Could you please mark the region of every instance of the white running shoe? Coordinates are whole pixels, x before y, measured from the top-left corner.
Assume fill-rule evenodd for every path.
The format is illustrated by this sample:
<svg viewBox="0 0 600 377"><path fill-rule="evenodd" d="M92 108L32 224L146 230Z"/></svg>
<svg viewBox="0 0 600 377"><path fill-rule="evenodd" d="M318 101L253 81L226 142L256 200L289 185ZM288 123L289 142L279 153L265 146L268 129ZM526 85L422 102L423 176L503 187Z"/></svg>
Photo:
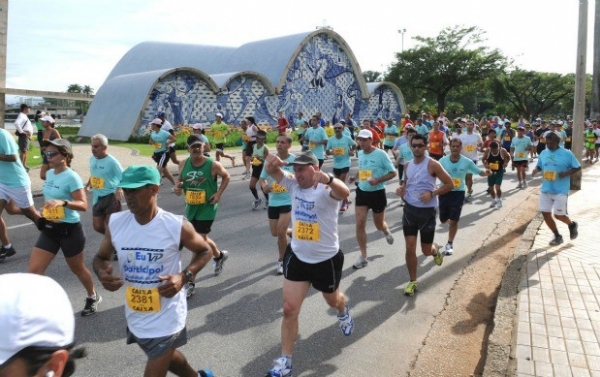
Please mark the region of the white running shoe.
<svg viewBox="0 0 600 377"><path fill-rule="evenodd" d="M260 198L253 201L252 209L254 210L257 210L262 202L262 201Z"/></svg>
<svg viewBox="0 0 600 377"><path fill-rule="evenodd" d="M360 254L353 266L354 269L359 269L367 266L368 262L368 260Z"/></svg>
<svg viewBox="0 0 600 377"><path fill-rule="evenodd" d="M493 199L491 204L490 204L489 208L495 208L496 206L497 200L495 199Z"/></svg>
<svg viewBox="0 0 600 377"><path fill-rule="evenodd" d="M444 248L444 254L447 255L453 255L453 245L449 243L447 243Z"/></svg>
<svg viewBox="0 0 600 377"><path fill-rule="evenodd" d="M502 199L498 199L496 204L497 206L497 208L502 208L503 204Z"/></svg>
<svg viewBox="0 0 600 377"><path fill-rule="evenodd" d="M214 260L214 275L216 276L220 275L223 269L223 266L225 262L228 258L228 251L224 250L221 250L221 258L217 260Z"/></svg>
<svg viewBox="0 0 600 377"><path fill-rule="evenodd" d="M279 260L278 259L277 264L276 271L277 275L282 275L284 271L283 268L283 261Z"/></svg>
<svg viewBox="0 0 600 377"><path fill-rule="evenodd" d="M391 233L387 233L389 234L385 235L387 243L390 245L392 245L394 242L394 238Z"/></svg>
<svg viewBox="0 0 600 377"><path fill-rule="evenodd" d="M526 181L523 181L522 189L523 188L527 188L528 186Z"/></svg>

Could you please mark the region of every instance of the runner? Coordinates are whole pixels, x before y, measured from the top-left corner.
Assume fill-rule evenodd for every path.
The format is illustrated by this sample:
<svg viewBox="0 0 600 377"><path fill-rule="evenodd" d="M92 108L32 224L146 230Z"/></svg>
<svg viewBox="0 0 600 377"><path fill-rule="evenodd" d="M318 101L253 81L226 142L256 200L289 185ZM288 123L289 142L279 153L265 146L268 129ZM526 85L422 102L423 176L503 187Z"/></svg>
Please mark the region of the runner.
<svg viewBox="0 0 600 377"><path fill-rule="evenodd" d="M572 152L558 146L559 140L559 136L552 134L548 134L546 138L546 149L540 154L537 165L531 175L535 175L539 172L543 173L543 178L539 203L539 209L542 213L546 224L554 234L554 239L550 241L550 245L558 245L564 242L561 234L559 233L554 218L558 220L568 225L571 240L577 239L578 233L578 224L569 218L567 210L567 204L570 187L570 176L581 170L581 166L575 156ZM551 216L554 211L554 217Z"/></svg>
<svg viewBox="0 0 600 377"><path fill-rule="evenodd" d="M105 289L114 293L125 285L125 316L127 324L127 344L137 343L147 356L144 377L163 377L170 371L178 376L189 376L212 377L212 372L208 370L194 371L182 353L176 349L187 343L186 321L187 313L187 304L183 288L210 260L209 246L183 216L171 214L159 208L156 201L161 179L158 171L146 165L142 166L132 165L124 171L119 187L123 189L129 210L117 213L111 216L105 236L93 261L94 270ZM191 251L192 257L189 265L182 271L180 245ZM115 250L119 255L119 274L114 274L110 260Z"/></svg>
<svg viewBox="0 0 600 377"><path fill-rule="evenodd" d="M366 267L368 263L366 223L369 209L373 210L373 221L377 230L382 231L388 244L393 244L394 239L385 220L385 209L387 205L385 182L395 177L396 172L387 152L372 146L372 134L366 130L361 130L356 139L358 144L361 149L358 153L358 171L356 175L349 177L350 184L358 180L355 203L356 227L356 235L361 253L353 265L355 269Z"/></svg>
<svg viewBox="0 0 600 377"><path fill-rule="evenodd" d="M432 158L425 155L426 142L423 135L414 135L410 141L414 156L412 161L405 163L404 169L405 180L395 192L405 201L403 217L402 221L406 247L406 264L409 274L410 280L404 290L405 295L413 296L417 289L417 258L416 254L417 242L417 234L420 234L421 248L423 255L432 256L436 265L441 266L443 262L443 255L434 242L436 219L436 207L438 203L438 196L446 193L452 190L454 186L452 179L439 163ZM436 188L436 178L442 182L443 186Z"/></svg>
<svg viewBox="0 0 600 377"><path fill-rule="evenodd" d="M162 129L170 133L171 135L176 136L175 131L171 123L166 119L166 115L164 111L161 111L155 116L163 122ZM177 158L175 146L175 142L171 142L168 146L167 152L171 161L178 166L179 162Z"/></svg>
<svg viewBox="0 0 600 377"><path fill-rule="evenodd" d="M31 190L31 181L19 158L18 146L13 137L8 131L0 128L0 240L2 245L0 249L0 262L2 262L8 257L15 255L16 251L10 241L8 235L6 224L2 216L5 209L10 214L23 214L36 224L39 222L40 215L35 208Z"/></svg>
<svg viewBox="0 0 600 377"><path fill-rule="evenodd" d="M92 210L93 218L93 227L96 232L104 234L107 226L110 215L121 210L121 200L124 199L122 190L116 187L121 179L123 170L118 160L107 153L108 143L108 139L103 134L97 134L91 137L91 145L92 155L89 160L90 168L90 177L86 185L86 190L91 190L93 195L93 206Z"/></svg>
<svg viewBox="0 0 600 377"><path fill-rule="evenodd" d="M437 160L441 159L444 155L444 149L448 144L448 140L446 134L440 130L441 122L434 122L432 131L429 133L428 140L429 141L428 146L429 156L434 159Z"/></svg>
<svg viewBox="0 0 600 377"><path fill-rule="evenodd" d="M309 151L312 151L319 161L319 168L321 168L324 162L324 153L325 145L327 145L328 139L325 130L319 126L319 120L317 116L313 116L311 119L311 127L307 129L304 133L304 138L308 144Z"/></svg>
<svg viewBox="0 0 600 377"><path fill-rule="evenodd" d="M585 158L588 164L592 164L595 152L595 144L597 136L594 132L593 126L590 124L586 129L584 133L584 139L585 143L584 144L586 152L585 154Z"/></svg>
<svg viewBox="0 0 600 377"><path fill-rule="evenodd" d="M199 135L203 142L204 142L203 149L203 153L206 157L210 157L210 153L209 153L211 149L210 142L208 138L205 134L205 126L200 123L195 123L192 127L192 131L194 135Z"/></svg>
<svg viewBox="0 0 600 377"><path fill-rule="evenodd" d="M404 178L403 174L404 170L404 164L410 161L414 158L410 142L413 136L417 134L416 130L412 128L408 128L406 132L407 136L408 142L400 145L396 162L398 171L398 177L401 185ZM403 206L403 201L401 201L401 206Z"/></svg>
<svg viewBox="0 0 600 377"><path fill-rule="evenodd" d="M61 137L60 133L54 127L55 120L51 116L47 115L39 119L44 129L42 133L42 138L40 141L41 144L40 149L42 153L42 165L40 169L40 178L45 181L46 177L46 174L49 168L49 164L47 159L43 152L44 151L43 144L43 140L51 140L60 139Z"/></svg>
<svg viewBox="0 0 600 377"><path fill-rule="evenodd" d="M252 173L249 184L249 188L254 198L252 209L257 210L262 202L258 195L256 188L256 184L260 178L261 173L263 169L265 159L269 155L269 151L265 143L267 133L262 130L258 130L256 137L256 144L253 145L251 156ZM263 191L263 193L265 200L264 210L268 208L269 198L269 194Z"/></svg>
<svg viewBox="0 0 600 377"><path fill-rule="evenodd" d="M186 218L193 226L196 232L201 235L204 240L210 247L214 263L214 275L217 276L221 274L225 262L228 258L229 253L225 250L220 251L214 241L208 237L217 212L217 208L222 196L230 181L230 175L221 164L205 156L203 151L204 141L197 135L190 135L187 140L188 150L191 156L179 163L179 181L173 192L178 196L184 193L186 205ZM193 279L186 283L186 297L190 297L194 294L195 286L195 273ZM221 184L217 185L217 178L221 178Z"/></svg>
<svg viewBox="0 0 600 377"><path fill-rule="evenodd" d="M154 152L151 158L157 163L157 168L161 176L165 176L174 186L175 182L173 176L167 168L169 157L167 151L167 145L175 141L175 137L168 132L162 129L162 121L156 117L150 124L152 131L148 143L154 146Z"/></svg>
<svg viewBox="0 0 600 377"><path fill-rule="evenodd" d="M278 257L276 268L276 273L279 275L283 274L283 260L288 242L288 234L292 232L289 228L291 217L291 205L292 203L290 195L286 188L280 185L267 173L267 169L263 167L260 177L260 184L263 192L269 195L268 215L270 231L273 237L277 237ZM282 167L282 169L293 174L293 163L295 156L289 153L292 143L292 137L286 133L280 133L276 140L277 157L288 164Z"/></svg>
<svg viewBox="0 0 600 377"><path fill-rule="evenodd" d="M333 173L335 177L345 183L351 164L351 157L353 156L356 149L356 144L352 138L343 134L344 128L339 122L334 128L335 135L329 139L326 148L327 155L333 155ZM340 209L340 212L344 212L348 209L349 201L346 197L342 202Z"/></svg>
<svg viewBox="0 0 600 377"><path fill-rule="evenodd" d="M479 158L478 152L483 146L483 141L480 135L474 132L474 121L468 120L466 124L467 131L459 136L462 145L461 150L461 154L472 161L476 166ZM471 172L467 172L465 180L467 189L467 196L465 197L465 201L470 201L473 193L473 175Z"/></svg>
<svg viewBox="0 0 600 377"><path fill-rule="evenodd" d="M244 179L251 179L251 162L252 158L253 148L256 143L256 136L259 130L258 126L256 125L254 117L250 116L245 118L248 124L245 132L246 138L246 147L244 157L244 165L246 169Z"/></svg>
<svg viewBox="0 0 600 377"><path fill-rule="evenodd" d="M525 126L517 126L517 136L512 139L510 147L510 152L512 160L512 164L516 169L519 182L517 188L527 188L526 174L528 167L528 155L532 146L531 140L528 137L524 136L525 130Z"/></svg>
<svg viewBox="0 0 600 377"><path fill-rule="evenodd" d="M453 255L453 242L458 230L458 224L465 199L465 186L466 178L471 177L472 184L472 174L477 174L481 176L488 176L492 173L488 170L484 171L477 167L474 161L462 154L462 143L461 139L452 139L450 142L450 148L451 154L442 158L439 162L446 172L448 172L452 179L454 188L450 192L440 195L439 200L439 213L440 223L445 223L449 222L449 228L448 241L444 248L444 255Z"/></svg>
<svg viewBox="0 0 600 377"><path fill-rule="evenodd" d="M281 170L285 163L275 155L268 155L267 160L267 173L288 190L292 198L292 213L293 233L292 241L286 252L284 260L283 306L281 356L274 363L272 369L267 372L266 377L292 377L292 354L298 334L300 309L311 285L322 294L329 307L337 309L337 316L342 333L347 336L351 335L354 327L354 321L349 311L346 298L339 288L344 260L344 255L339 248L338 227L338 203L349 195L349 189L345 184L330 174L326 174L318 169L319 161L313 153L309 151L296 156L293 164L294 174Z"/></svg>
<svg viewBox="0 0 600 377"><path fill-rule="evenodd" d="M213 133L213 139L215 144L216 152L215 156L218 163L222 157L227 158L231 160L231 166L234 167L235 165L235 157L225 153L224 151L226 140L226 138L232 131L228 125L222 121L223 115L220 113L215 113L215 122L211 124L211 129Z"/></svg>
<svg viewBox="0 0 600 377"><path fill-rule="evenodd" d="M50 141L44 141L45 153L51 166L43 187L44 201L42 212L43 219L39 221L41 232L29 259L28 272L43 275L50 264L54 260L60 248L64 254L65 260L70 269L77 277L87 292L87 297L81 315L86 316L94 314L102 301L102 297L96 293L92 276L84 262L85 236L80 221L79 211L85 212L88 206L83 183L78 174L70 169L73 154L70 142L64 138Z"/></svg>
<svg viewBox="0 0 600 377"><path fill-rule="evenodd" d="M501 208L503 204L502 201L502 195L501 186L504 174L510 160L510 155L504 148L500 148L499 144L496 140L490 143L490 148L485 151L482 160L486 169L488 169L493 173L488 178L488 192L492 198L492 202L489 208Z"/></svg>
<svg viewBox="0 0 600 377"><path fill-rule="evenodd" d="M386 152L394 148L396 140L399 136L398 127L394 123L393 119L389 118L387 124L384 129L385 138L383 143L384 149ZM411 124L412 127L412 123L407 123ZM407 126L405 125L404 129Z"/></svg>

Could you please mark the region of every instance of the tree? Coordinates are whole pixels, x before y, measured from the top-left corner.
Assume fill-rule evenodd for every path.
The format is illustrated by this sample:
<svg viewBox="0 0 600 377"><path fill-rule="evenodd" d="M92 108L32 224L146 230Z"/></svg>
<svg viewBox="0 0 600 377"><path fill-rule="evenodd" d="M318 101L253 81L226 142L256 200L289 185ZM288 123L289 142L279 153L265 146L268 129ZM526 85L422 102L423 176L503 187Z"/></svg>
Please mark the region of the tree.
<svg viewBox="0 0 600 377"><path fill-rule="evenodd" d="M67 89L67 92L70 93L82 93L83 89L83 88L81 85L77 84L70 84Z"/></svg>
<svg viewBox="0 0 600 377"><path fill-rule="evenodd" d="M515 70L501 75L493 80L491 84L496 102L506 102L511 105L514 112L527 118L535 117L551 109L558 107L558 103L565 103L572 100L573 95L574 79L574 75L562 75L555 73L545 73L533 71L527 71L516 69Z"/></svg>
<svg viewBox="0 0 600 377"><path fill-rule="evenodd" d="M484 40L481 36L485 33L476 27L456 27L443 29L437 37L433 38L417 36L413 39L421 43L416 47L396 54L398 61L392 65L385 80L396 84L404 91L417 91L435 97L439 113L445 110L447 96L453 91L470 86L495 75L504 70L508 63L498 49L490 50L486 47L480 45Z"/></svg>
<svg viewBox="0 0 600 377"><path fill-rule="evenodd" d="M67 89L67 93L81 93L90 95L94 94L94 89L87 85L82 86L78 84L70 84ZM86 101L74 101L75 106L79 108L82 114L86 114L89 107L90 103Z"/></svg>
<svg viewBox="0 0 600 377"><path fill-rule="evenodd" d="M382 73L377 71L372 71L368 70L363 72L363 77L365 78L366 82L378 82L382 81L383 77L382 78Z"/></svg>

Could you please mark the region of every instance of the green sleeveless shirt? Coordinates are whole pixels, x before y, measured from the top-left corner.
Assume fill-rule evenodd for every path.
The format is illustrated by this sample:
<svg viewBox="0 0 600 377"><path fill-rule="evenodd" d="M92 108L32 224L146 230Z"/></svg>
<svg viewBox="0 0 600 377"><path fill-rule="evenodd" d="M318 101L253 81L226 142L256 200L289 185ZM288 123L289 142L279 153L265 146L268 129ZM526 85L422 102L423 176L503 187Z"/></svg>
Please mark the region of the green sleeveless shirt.
<svg viewBox="0 0 600 377"><path fill-rule="evenodd" d="M188 220L215 220L218 204L210 204L209 200L212 195L217 192L217 180L212 178L211 173L213 161L212 158L208 158L204 164L198 167L193 166L191 157L186 160L182 170L181 177L183 184L183 191L185 196L186 206L186 216Z"/></svg>

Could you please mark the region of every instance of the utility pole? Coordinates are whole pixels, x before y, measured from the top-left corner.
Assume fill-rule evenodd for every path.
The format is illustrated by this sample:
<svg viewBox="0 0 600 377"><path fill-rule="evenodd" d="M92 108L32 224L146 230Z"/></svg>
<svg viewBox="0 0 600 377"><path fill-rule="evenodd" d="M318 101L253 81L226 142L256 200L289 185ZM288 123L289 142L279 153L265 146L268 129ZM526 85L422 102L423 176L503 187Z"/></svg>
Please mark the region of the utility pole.
<svg viewBox="0 0 600 377"><path fill-rule="evenodd" d="M0 88L6 88L6 77L7 55L7 41L8 19L8 0L0 0ZM6 107L6 94L0 92L0 128L4 128L5 113Z"/></svg>
<svg viewBox="0 0 600 377"><path fill-rule="evenodd" d="M580 164L582 163L583 138L585 115L585 106L586 58L587 25L588 5L588 0L579 0L579 16L578 33L577 52L576 75L573 116L573 140L572 149ZM572 190L581 190L582 171L571 176L570 185Z"/></svg>
<svg viewBox="0 0 600 377"><path fill-rule="evenodd" d="M401 52L405 51L404 50L404 34L405 34L407 30L405 28L397 30L400 35L401 33L401 42L402 40L401 48Z"/></svg>
<svg viewBox="0 0 600 377"><path fill-rule="evenodd" d="M600 0L596 0L596 9L594 13L594 52L592 53L594 56L594 75L592 81L592 102L590 105L590 119L596 119L600 118Z"/></svg>

